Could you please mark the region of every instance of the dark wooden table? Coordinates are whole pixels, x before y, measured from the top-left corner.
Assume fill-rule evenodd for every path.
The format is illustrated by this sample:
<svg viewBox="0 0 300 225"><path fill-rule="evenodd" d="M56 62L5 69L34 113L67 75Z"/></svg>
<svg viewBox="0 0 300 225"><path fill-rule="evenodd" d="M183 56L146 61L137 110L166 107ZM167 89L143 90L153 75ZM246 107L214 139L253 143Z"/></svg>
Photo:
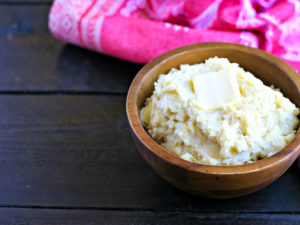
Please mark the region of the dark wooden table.
<svg viewBox="0 0 300 225"><path fill-rule="evenodd" d="M213 200L198 197L181 192L165 182L153 172L140 156L130 135L125 112L125 103L126 93L132 79L142 65L134 64L73 46L54 39L49 33L47 26L47 17L52 2L45 0L0 0L0 68L1 72L0 93L0 224L174 224L271 224L300 224L300 171L295 163L284 175L266 188L249 196L227 200Z"/></svg>

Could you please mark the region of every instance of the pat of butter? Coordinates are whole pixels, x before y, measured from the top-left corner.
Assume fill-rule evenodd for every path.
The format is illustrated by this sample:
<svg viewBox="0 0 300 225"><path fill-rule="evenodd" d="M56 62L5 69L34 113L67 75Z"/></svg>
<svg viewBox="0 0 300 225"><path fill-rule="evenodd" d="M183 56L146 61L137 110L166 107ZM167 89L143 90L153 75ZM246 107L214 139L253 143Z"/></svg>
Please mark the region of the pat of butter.
<svg viewBox="0 0 300 225"><path fill-rule="evenodd" d="M194 89L197 99L198 106L201 108L206 108L211 109L220 107L230 102L237 100L241 97L238 85L236 78L231 76L228 71L220 71L218 72L213 72L203 73L193 76L193 85Z"/></svg>

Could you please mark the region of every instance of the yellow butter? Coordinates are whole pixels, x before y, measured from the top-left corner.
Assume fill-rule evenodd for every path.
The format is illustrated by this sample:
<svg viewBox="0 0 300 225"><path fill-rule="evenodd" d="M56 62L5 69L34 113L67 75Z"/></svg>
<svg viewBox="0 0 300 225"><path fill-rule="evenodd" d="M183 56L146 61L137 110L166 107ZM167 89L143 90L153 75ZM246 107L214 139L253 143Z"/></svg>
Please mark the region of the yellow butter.
<svg viewBox="0 0 300 225"><path fill-rule="evenodd" d="M230 102L240 99L241 95L239 90L238 83L234 76L230 76L229 71L218 71L220 72L215 72L201 73L196 75L192 77L194 90L197 98L197 103L200 108L205 108L212 109L220 107Z"/></svg>

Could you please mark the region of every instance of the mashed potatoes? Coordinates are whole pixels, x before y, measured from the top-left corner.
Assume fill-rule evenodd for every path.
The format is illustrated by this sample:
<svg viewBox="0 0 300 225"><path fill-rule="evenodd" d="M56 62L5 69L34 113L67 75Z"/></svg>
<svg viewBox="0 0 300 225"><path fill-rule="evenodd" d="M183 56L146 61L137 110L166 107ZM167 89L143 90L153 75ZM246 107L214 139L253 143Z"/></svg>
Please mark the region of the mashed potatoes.
<svg viewBox="0 0 300 225"><path fill-rule="evenodd" d="M260 80L256 78L250 73L245 71L234 63L230 63L226 58L211 58L200 64L190 65L181 65L179 70L174 68L167 74L161 74L155 85L155 89L152 96L147 99L145 106L140 112L142 123L152 137L163 147L168 151L186 160L198 163L213 165L238 165L252 162L272 155L279 151L294 138L298 122L297 116L300 110L278 90L264 85ZM229 71L237 82L240 96L237 100L229 102L216 108L203 108L199 106L192 78L198 74L219 71Z"/></svg>

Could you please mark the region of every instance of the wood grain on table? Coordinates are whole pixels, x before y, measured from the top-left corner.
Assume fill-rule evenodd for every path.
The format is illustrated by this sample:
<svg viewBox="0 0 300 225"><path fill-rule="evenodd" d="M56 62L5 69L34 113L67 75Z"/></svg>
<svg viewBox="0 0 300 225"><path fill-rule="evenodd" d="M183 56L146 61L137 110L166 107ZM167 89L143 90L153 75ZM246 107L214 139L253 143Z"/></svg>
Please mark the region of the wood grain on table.
<svg viewBox="0 0 300 225"><path fill-rule="evenodd" d="M51 1L36 0L20 1L6 1L0 0L0 66L1 70L0 97L0 224L200 224L300 224L300 171L295 163L283 176L269 186L251 195L240 198L225 200L212 200L189 195L174 188L159 178L144 161L137 151L130 134L125 112L125 102L127 90L133 77L142 66L76 47L54 39L49 32L47 26L47 18Z"/></svg>

